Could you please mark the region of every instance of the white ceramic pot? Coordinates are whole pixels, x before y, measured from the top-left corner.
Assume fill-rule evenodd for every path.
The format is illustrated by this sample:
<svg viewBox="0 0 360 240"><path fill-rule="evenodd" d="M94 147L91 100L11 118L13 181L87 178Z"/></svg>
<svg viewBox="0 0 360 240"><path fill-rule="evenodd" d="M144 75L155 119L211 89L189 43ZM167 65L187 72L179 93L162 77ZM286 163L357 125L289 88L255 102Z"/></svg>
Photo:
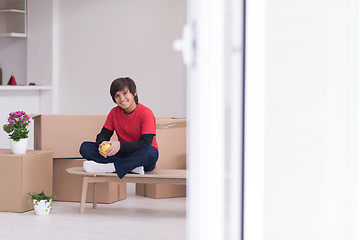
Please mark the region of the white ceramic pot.
<svg viewBox="0 0 360 240"><path fill-rule="evenodd" d="M27 146L28 138L22 138L24 139L20 139L20 141L15 141L12 139L10 139L10 145L13 153L16 154L25 154L27 149Z"/></svg>
<svg viewBox="0 0 360 240"><path fill-rule="evenodd" d="M33 200L34 209L36 214L39 215L48 215L50 213L51 209L51 204L52 200L51 199L48 203L46 200L36 201L38 200Z"/></svg>

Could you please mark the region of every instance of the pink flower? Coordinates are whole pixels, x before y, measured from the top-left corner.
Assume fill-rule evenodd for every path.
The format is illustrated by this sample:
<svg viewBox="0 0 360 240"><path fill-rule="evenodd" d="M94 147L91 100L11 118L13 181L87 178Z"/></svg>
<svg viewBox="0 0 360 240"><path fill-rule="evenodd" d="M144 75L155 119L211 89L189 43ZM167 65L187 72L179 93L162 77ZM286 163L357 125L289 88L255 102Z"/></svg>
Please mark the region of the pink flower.
<svg viewBox="0 0 360 240"><path fill-rule="evenodd" d="M30 119L30 117L23 111L18 111L10 113L8 119L8 123L11 125L15 124L20 121L22 124L23 125L31 122Z"/></svg>
<svg viewBox="0 0 360 240"><path fill-rule="evenodd" d="M9 113L8 122L8 123L3 126L4 131L7 132L10 138L17 141L22 138L27 138L29 132L28 125L30 122L30 117L23 111L15 111L17 112L13 112Z"/></svg>

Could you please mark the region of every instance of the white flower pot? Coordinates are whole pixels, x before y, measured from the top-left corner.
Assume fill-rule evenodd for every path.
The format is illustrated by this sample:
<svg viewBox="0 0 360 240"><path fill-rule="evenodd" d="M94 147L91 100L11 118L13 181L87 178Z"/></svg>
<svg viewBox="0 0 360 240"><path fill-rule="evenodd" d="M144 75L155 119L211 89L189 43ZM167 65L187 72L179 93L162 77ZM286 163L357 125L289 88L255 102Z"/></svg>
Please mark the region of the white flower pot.
<svg viewBox="0 0 360 240"><path fill-rule="evenodd" d="M39 215L48 215L50 212L51 208L51 204L52 200L51 199L48 203L46 200L36 201L38 200L33 200L34 209L36 214Z"/></svg>
<svg viewBox="0 0 360 240"><path fill-rule="evenodd" d="M13 153L16 154L25 154L27 149L27 145L28 139L26 138L22 138L24 139L20 139L20 141L15 141L12 139L10 139L10 145Z"/></svg>

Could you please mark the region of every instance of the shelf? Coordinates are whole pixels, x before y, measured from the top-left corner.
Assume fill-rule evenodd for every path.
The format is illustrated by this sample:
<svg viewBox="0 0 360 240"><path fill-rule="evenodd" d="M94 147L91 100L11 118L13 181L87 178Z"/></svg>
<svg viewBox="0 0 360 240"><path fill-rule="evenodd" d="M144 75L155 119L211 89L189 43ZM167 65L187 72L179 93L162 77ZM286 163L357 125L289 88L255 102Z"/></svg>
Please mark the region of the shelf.
<svg viewBox="0 0 360 240"><path fill-rule="evenodd" d="M0 86L0 91L25 91L42 90L52 90L52 86L14 86L2 85L4 86Z"/></svg>
<svg viewBox="0 0 360 240"><path fill-rule="evenodd" d="M26 34L24 33L18 33L13 32L9 33L0 33L0 37L15 37L26 38Z"/></svg>
<svg viewBox="0 0 360 240"><path fill-rule="evenodd" d="M17 37L26 38L26 0L0 0L0 37Z"/></svg>
<svg viewBox="0 0 360 240"><path fill-rule="evenodd" d="M0 9L0 13L21 13L25 14L27 12L25 10L11 9Z"/></svg>

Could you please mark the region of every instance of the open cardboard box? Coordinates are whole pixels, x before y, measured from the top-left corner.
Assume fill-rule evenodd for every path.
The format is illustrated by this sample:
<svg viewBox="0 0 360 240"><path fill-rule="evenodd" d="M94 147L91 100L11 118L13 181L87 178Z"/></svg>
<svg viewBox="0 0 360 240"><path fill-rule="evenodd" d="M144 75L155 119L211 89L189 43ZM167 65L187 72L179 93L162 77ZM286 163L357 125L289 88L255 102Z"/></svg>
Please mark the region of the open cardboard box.
<svg viewBox="0 0 360 240"><path fill-rule="evenodd" d="M156 134L159 150L159 158L156 165L156 168L161 169L186 169L186 119L162 118L156 118ZM162 184L136 184L136 194L139 195L158 199L161 198L182 197L186 197L186 186L182 185Z"/></svg>

